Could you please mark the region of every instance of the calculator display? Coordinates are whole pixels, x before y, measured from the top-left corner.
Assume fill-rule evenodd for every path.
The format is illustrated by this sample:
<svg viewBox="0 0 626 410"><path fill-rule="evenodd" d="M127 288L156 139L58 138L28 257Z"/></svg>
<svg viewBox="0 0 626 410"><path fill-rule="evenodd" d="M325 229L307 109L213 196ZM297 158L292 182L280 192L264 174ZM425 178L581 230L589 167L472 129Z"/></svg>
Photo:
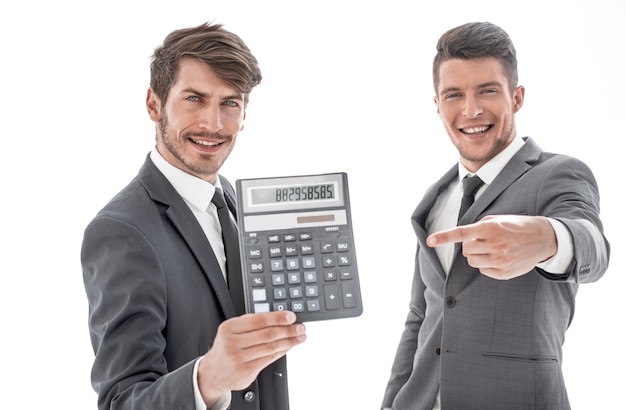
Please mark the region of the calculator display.
<svg viewBox="0 0 626 410"><path fill-rule="evenodd" d="M337 185L336 181L331 183L298 185L281 185L266 187L254 187L250 189L250 202L253 206L261 204L279 204L306 201L310 203L334 201L336 197Z"/></svg>
<svg viewBox="0 0 626 410"><path fill-rule="evenodd" d="M294 210L304 209L341 207L345 205L344 191L344 182L340 174L324 174L295 177L287 177L245 180L242 184L242 191L238 192L242 198L245 213L257 213Z"/></svg>
<svg viewBox="0 0 626 410"><path fill-rule="evenodd" d="M240 241L246 312L253 313L287 310L295 312L300 322L359 316L362 312L361 297L351 220L346 173L326 174L237 180L236 187L238 203L237 221Z"/></svg>

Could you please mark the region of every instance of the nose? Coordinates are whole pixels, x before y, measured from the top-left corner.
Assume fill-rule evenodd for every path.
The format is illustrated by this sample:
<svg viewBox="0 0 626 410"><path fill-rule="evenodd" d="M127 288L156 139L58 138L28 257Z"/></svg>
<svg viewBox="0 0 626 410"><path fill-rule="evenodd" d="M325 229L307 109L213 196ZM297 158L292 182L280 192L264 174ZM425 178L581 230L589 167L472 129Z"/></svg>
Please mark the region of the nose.
<svg viewBox="0 0 626 410"><path fill-rule="evenodd" d="M211 104L202 110L200 123L199 124L200 127L207 130L212 133L218 132L223 129L223 124L221 116L221 112L219 104Z"/></svg>
<svg viewBox="0 0 626 410"><path fill-rule="evenodd" d="M472 119L477 117L482 114L483 110L479 102L476 98L471 96L466 96L463 112L463 115L468 118Z"/></svg>

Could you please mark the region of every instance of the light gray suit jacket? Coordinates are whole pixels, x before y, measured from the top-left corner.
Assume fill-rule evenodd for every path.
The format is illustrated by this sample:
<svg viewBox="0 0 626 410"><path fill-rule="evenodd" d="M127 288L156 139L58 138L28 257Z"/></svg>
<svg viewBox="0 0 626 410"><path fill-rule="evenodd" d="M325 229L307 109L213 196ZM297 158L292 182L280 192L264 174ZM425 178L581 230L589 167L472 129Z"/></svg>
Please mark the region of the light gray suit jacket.
<svg viewBox="0 0 626 410"><path fill-rule="evenodd" d="M458 250L449 274L445 274L434 250L426 245L425 221L437 198L458 175L456 165L428 190L411 218L418 240L415 270L411 293L410 309L396 355L382 405L397 410L431 410L439 387L442 410L489 409L507 410L528 409L561 410L570 408L561 370L564 335L574 315L575 296L579 284L598 280L607 269L609 258L609 244L602 233L603 229L599 216L599 196L597 184L591 171L584 163L571 157L543 152L530 138L471 207L460 222L464 224L477 221L487 215L507 214L540 215L557 219L565 225L573 237L574 259L566 275L556 276L538 269L512 280L500 281L489 278L467 264L466 259Z"/></svg>
<svg viewBox="0 0 626 410"><path fill-rule="evenodd" d="M211 347L220 323L226 319L236 316L236 310L217 260L207 239L192 211L148 157L136 178L103 208L85 230L81 256L84 283L89 303L89 328L95 356L92 372L92 383L98 395L98 409L191 410L195 408L192 381L192 372L195 361ZM231 410L271 410L288 408L286 359L282 358L261 373L257 382L242 392L233 392ZM235 200L233 188L225 179L220 179L231 211L235 212ZM248 400L243 399L246 392L253 392L247 396Z"/></svg>

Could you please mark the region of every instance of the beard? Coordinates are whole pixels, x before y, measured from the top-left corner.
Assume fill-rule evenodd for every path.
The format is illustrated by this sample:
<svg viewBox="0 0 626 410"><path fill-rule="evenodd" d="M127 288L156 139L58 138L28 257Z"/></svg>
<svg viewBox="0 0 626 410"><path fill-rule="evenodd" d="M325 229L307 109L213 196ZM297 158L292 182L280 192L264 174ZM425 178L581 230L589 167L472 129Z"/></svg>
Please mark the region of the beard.
<svg viewBox="0 0 626 410"><path fill-rule="evenodd" d="M190 131L181 134L179 140L169 132L169 122L166 114L162 112L158 125L159 130L163 144L173 157L185 167L183 170L193 175L204 178L216 175L226 159L229 156L234 144L231 143L228 151L223 158L213 154L202 154L200 160L196 160L185 155L182 141L195 137L199 137L215 139L226 142L233 140L232 136L219 133L203 132L194 132Z"/></svg>
<svg viewBox="0 0 626 410"><path fill-rule="evenodd" d="M492 159L501 152L511 143L514 132L512 127L506 134L505 138L499 138L494 140L489 150L481 155L474 155L470 154L467 150L464 150L462 144L458 144L456 145L461 157L467 160L472 162L476 162L485 163Z"/></svg>

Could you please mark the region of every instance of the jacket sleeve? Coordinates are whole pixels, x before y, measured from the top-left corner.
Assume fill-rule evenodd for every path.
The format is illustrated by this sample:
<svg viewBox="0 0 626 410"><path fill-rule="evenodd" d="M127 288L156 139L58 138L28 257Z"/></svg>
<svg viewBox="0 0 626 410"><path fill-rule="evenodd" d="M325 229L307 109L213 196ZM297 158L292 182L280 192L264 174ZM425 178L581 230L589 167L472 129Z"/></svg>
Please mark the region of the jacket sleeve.
<svg viewBox="0 0 626 410"><path fill-rule="evenodd" d="M411 298L408 315L405 324L404 330L401 336L392 367L390 377L385 392L381 408L391 408L394 399L399 391L409 378L413 369L413 363L415 354L418 347L418 335L424 319L425 315L426 304L424 294L426 288L420 274L418 261L419 249L419 244L416 254L415 270L411 290Z"/></svg>
<svg viewBox="0 0 626 410"><path fill-rule="evenodd" d="M537 200L533 206L537 207L537 214L551 217L563 223L570 232L573 243L574 256L567 275L563 276L550 274L540 269L536 270L544 277L554 280L564 280L575 283L587 283L596 281L601 278L608 268L610 253L610 245L603 232L603 225L600 218L600 200L598 186L592 172L586 164L574 158L566 156L557 156L551 163L549 169L537 190ZM554 192L553 196L545 196L544 192Z"/></svg>
<svg viewBox="0 0 626 410"><path fill-rule="evenodd" d="M166 344L162 332L166 324L166 285L159 259L151 245L138 229L127 223L110 217L98 217L86 228L81 254L83 277L89 305L89 329L95 357L92 373L92 383L98 395L98 406L100 410L111 409L192 409L194 405L192 378L194 360L170 372L164 355Z"/></svg>

